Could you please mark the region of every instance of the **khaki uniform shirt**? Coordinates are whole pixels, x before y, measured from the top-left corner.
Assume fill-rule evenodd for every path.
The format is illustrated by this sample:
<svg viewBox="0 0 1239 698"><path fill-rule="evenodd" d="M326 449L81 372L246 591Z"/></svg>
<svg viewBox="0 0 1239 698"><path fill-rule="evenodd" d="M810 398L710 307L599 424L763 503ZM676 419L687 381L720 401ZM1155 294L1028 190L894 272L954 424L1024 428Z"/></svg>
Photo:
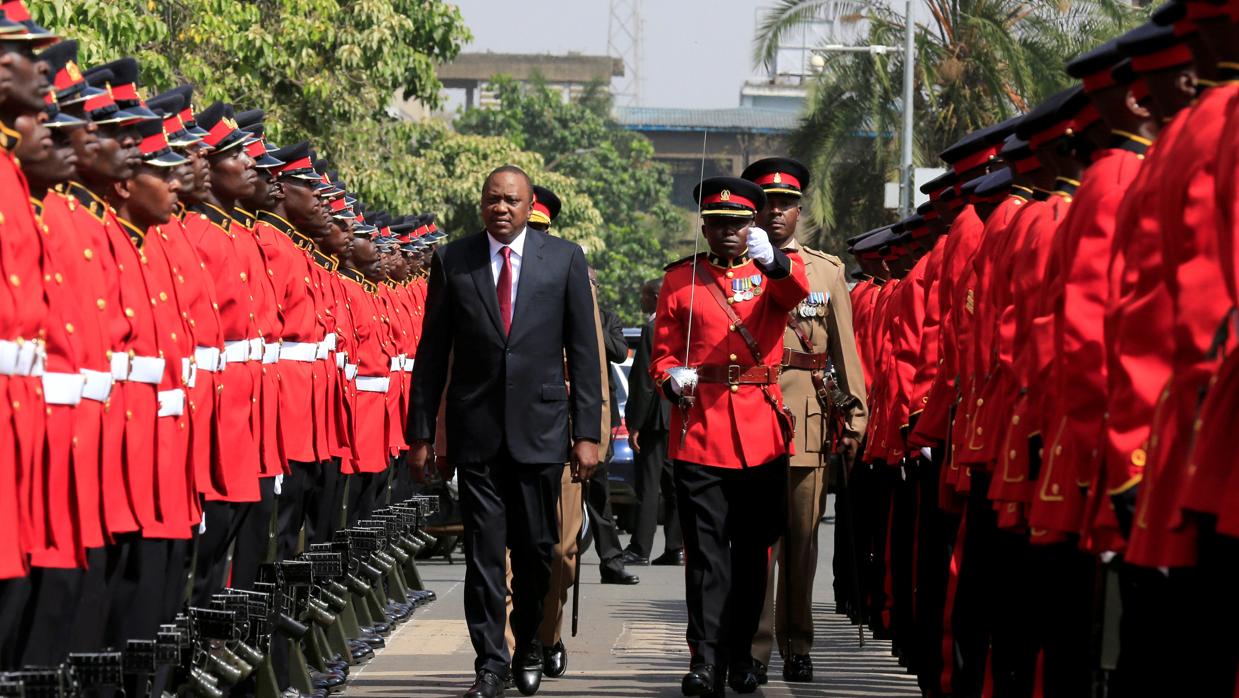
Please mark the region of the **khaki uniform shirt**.
<svg viewBox="0 0 1239 698"><path fill-rule="evenodd" d="M858 405L850 413L844 435L860 440L867 425L866 395L863 375L854 337L849 289L846 283L844 264L836 257L801 245L794 240L783 250L798 253L803 260L811 294L793 313L813 345L813 353L827 353L833 365L840 389L858 400ZM791 465L805 467L823 467L830 445L830 420L819 405L810 370L785 368L779 381L785 404L796 418L795 455L791 456ZM784 334L784 348L804 352L805 348L795 332L789 327Z"/></svg>

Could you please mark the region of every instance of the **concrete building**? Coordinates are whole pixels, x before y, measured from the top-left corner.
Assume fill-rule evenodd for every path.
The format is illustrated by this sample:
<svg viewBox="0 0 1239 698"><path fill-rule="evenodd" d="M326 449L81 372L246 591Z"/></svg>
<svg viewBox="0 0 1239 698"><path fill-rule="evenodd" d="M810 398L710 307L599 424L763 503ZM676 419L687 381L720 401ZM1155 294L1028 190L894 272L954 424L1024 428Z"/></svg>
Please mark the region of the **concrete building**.
<svg viewBox="0 0 1239 698"><path fill-rule="evenodd" d="M789 139L798 122L798 113L790 110L746 107L727 109L693 109L638 107L616 107L614 116L625 129L641 133L650 139L655 149L655 158L671 167L674 179L673 204L693 208L692 190L702 177L702 151L704 142L706 152L704 176L738 176L748 164L763 157L786 155L789 149Z"/></svg>
<svg viewBox="0 0 1239 698"><path fill-rule="evenodd" d="M560 55L538 54L504 54L503 53L462 53L452 63L438 67L437 75L447 90L464 90L465 96L464 105L466 109L494 106L493 93L488 92L487 85L495 75L505 75L522 82L531 80L538 76L549 85L562 91L566 99L577 97L591 82L610 86L613 77L623 77L624 65L621 59L604 56L576 54Z"/></svg>

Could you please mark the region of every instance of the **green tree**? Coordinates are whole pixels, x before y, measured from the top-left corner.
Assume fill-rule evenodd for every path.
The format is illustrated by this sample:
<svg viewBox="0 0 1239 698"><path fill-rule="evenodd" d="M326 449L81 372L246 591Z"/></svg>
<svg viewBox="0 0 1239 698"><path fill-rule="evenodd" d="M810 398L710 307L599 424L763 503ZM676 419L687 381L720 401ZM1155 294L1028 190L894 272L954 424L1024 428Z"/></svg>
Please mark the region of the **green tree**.
<svg viewBox="0 0 1239 698"><path fill-rule="evenodd" d="M924 0L930 20L915 28L915 123L914 162L926 165L937 163L937 153L968 132L1016 114L1070 84L1063 69L1067 60L1140 22L1145 13L1122 0ZM823 53L824 67L811 89L805 113L792 145L817 175L806 197L810 220L819 228L818 245L841 252L844 238L890 221L893 215L882 207L883 183L897 178L902 114L902 54ZM782 40L838 0L781 0L763 17L755 44L755 61L769 63ZM868 24L864 45L902 45L905 28L901 2L897 12L878 0L854 0Z"/></svg>
<svg viewBox="0 0 1239 698"><path fill-rule="evenodd" d="M600 304L616 311L627 324L640 324L639 289L644 280L661 275L661 267L668 262L673 241L679 237L684 225L682 214L669 202L673 183L667 166L654 161L653 145L644 136L622 129L611 116L610 96L599 84L588 87L578 99L569 101L539 79L522 85L501 75L492 81L500 108L470 110L456 117L455 128L463 134L502 136L519 147L542 155L547 171L573 178L602 216L595 234L603 244L591 250L590 259L598 274ZM573 198L537 176L534 180L558 193L568 208ZM557 220L556 230L564 229Z"/></svg>
<svg viewBox="0 0 1239 698"><path fill-rule="evenodd" d="M395 174L408 169L405 163L374 158L373 145L356 137L393 125L386 111L396 93L438 106L441 86L435 75L434 65L452 60L470 37L456 5L436 0L107 0L31 0L31 11L43 24L81 43L81 62L88 67L130 54L140 59L144 89L150 94L189 80L199 88L195 99L203 106L217 99L234 103L238 109L262 108L268 112L268 132L278 144L307 139L374 197L365 202L407 211L412 199L399 199L388 193L408 188Z"/></svg>

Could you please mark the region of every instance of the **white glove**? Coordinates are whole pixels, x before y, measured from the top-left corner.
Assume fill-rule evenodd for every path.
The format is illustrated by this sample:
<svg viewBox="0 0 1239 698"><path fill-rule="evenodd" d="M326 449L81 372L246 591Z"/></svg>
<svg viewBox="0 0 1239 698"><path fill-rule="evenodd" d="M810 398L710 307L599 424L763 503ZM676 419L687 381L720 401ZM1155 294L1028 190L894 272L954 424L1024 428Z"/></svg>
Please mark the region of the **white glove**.
<svg viewBox="0 0 1239 698"><path fill-rule="evenodd" d="M774 249L769 239L767 232L755 225L749 227L747 240L748 250L748 256L763 265L771 265L774 261Z"/></svg>
<svg viewBox="0 0 1239 698"><path fill-rule="evenodd" d="M932 449L929 447L922 447L920 450L921 455L927 460L932 460Z"/></svg>

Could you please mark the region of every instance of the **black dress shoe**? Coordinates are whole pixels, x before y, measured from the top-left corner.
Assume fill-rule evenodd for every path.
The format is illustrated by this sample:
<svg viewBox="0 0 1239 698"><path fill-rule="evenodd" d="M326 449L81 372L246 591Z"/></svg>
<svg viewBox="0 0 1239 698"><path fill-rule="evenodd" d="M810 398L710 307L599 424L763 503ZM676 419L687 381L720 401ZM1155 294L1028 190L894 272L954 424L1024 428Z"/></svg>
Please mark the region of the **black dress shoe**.
<svg viewBox="0 0 1239 698"><path fill-rule="evenodd" d="M805 683L813 681L813 667L810 655L803 655L791 654L784 660L783 673L784 681L796 683Z"/></svg>
<svg viewBox="0 0 1239 698"><path fill-rule="evenodd" d="M623 551L621 559L625 565L633 565L644 566L650 564L649 558L638 553L629 548Z"/></svg>
<svg viewBox="0 0 1239 698"><path fill-rule="evenodd" d="M495 698L504 696L505 690L501 679L493 672L483 669L478 672L475 682L464 695L464 698Z"/></svg>
<svg viewBox="0 0 1239 698"><path fill-rule="evenodd" d="M681 549L667 550L649 563L658 566L681 566L685 565L685 554L684 549L680 548Z"/></svg>
<svg viewBox="0 0 1239 698"><path fill-rule="evenodd" d="M756 692L760 684L755 668L752 663L732 664L728 672L728 683L735 692L741 694L748 694Z"/></svg>
<svg viewBox="0 0 1239 698"><path fill-rule="evenodd" d="M714 665L708 664L702 664L690 668L689 672L682 677L681 688L683 696L703 696L707 698L712 698L723 695L720 681L717 681L716 673Z"/></svg>
<svg viewBox="0 0 1239 698"><path fill-rule="evenodd" d="M638 576L627 571L619 558L615 558L602 565L600 568L601 584L636 585L640 580Z"/></svg>
<svg viewBox="0 0 1239 698"><path fill-rule="evenodd" d="M546 677L553 678L557 678L561 677L566 673L567 661L567 652L561 640L548 648L543 648L543 672Z"/></svg>
<svg viewBox="0 0 1239 698"><path fill-rule="evenodd" d="M757 660L753 660L754 673L756 674L759 685L764 685L768 684L768 669L767 665Z"/></svg>
<svg viewBox="0 0 1239 698"><path fill-rule="evenodd" d="M515 686L522 695L529 696L535 695L540 686L543 673L543 659L541 650L536 647L519 654L512 664L512 670Z"/></svg>

